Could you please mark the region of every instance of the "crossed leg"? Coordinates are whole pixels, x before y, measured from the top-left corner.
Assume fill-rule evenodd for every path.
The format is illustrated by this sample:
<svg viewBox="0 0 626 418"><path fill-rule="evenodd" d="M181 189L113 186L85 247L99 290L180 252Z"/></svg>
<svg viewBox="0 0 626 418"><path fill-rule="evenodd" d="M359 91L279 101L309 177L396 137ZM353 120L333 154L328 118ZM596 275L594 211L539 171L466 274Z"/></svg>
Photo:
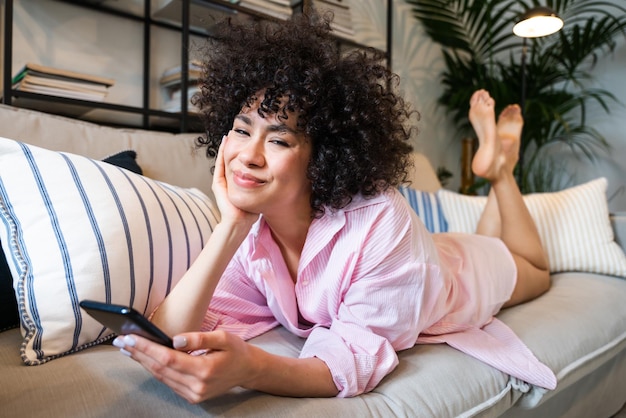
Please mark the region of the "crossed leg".
<svg viewBox="0 0 626 418"><path fill-rule="evenodd" d="M491 182L491 191L477 230L479 234L499 237L509 249L516 263L518 275L515 288L511 297L505 306L510 306L530 300L547 291L550 285L550 279L548 262L538 234L536 226L527 209L514 177L513 171L517 162L521 130L523 123L519 107L515 105L509 106L501 113L497 126L495 120L494 101L486 90L477 90L471 98L469 118L479 140L479 147L472 162L472 168L475 174Z"/></svg>
<svg viewBox="0 0 626 418"><path fill-rule="evenodd" d="M499 114L496 126L496 137L506 158L506 163L510 166L510 170L513 171L519 158L519 152L521 136L523 125L523 120L520 107L516 105L509 105ZM489 236L500 237L501 233L501 223L497 201L493 189L489 190L487 202L483 211L477 227L477 233Z"/></svg>

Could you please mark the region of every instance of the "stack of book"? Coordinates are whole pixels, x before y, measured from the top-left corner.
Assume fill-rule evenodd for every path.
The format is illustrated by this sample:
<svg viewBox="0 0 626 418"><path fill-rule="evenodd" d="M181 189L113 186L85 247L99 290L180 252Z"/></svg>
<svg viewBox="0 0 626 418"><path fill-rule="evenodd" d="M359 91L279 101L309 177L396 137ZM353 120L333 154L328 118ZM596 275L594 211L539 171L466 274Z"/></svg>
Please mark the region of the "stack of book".
<svg viewBox="0 0 626 418"><path fill-rule="evenodd" d="M210 34L214 25L222 20L226 18L238 18L237 11L228 7L223 5L210 3L204 0L192 0L189 4L190 9L189 20L190 27L199 31L204 31ZM152 16L154 19L179 24L182 22L182 16L183 0L159 0ZM237 3L232 1L230 3Z"/></svg>
<svg viewBox="0 0 626 418"><path fill-rule="evenodd" d="M164 71L160 80L160 84L164 91L163 111L176 113L181 112L181 79L182 73L181 66L176 66ZM199 113L199 109L191 103L194 95L199 92L198 81L202 75L202 66L200 62L196 61L190 61L188 69L188 86L187 90L188 110L189 113Z"/></svg>
<svg viewBox="0 0 626 418"><path fill-rule="evenodd" d="M354 41L355 32L353 28L349 0L312 0L312 5L315 10L320 13L328 12L329 11L333 13L334 17L331 23L331 27L337 36L346 39Z"/></svg>
<svg viewBox="0 0 626 418"><path fill-rule="evenodd" d="M12 78L13 89L16 90L41 94L83 100L100 102L104 100L108 93L108 89L114 84L115 80L108 78L92 75L32 63L28 63Z"/></svg>
<svg viewBox="0 0 626 418"><path fill-rule="evenodd" d="M292 16L294 8L302 3L302 0L239 0L236 4L242 7L261 13L265 15L272 16L279 19L286 20Z"/></svg>

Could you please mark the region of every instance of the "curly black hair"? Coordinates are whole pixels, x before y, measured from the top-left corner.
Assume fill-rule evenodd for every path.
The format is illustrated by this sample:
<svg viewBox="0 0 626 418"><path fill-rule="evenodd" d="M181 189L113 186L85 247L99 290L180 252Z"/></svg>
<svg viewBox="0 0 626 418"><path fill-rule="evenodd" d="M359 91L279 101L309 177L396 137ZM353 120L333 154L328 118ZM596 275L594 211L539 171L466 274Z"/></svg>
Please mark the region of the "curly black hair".
<svg viewBox="0 0 626 418"><path fill-rule="evenodd" d="M356 194L371 197L406 180L412 147L408 144L412 127L407 126L412 115L418 115L396 91L400 78L386 67L383 54L371 48L359 49L343 55L336 40L330 34L330 16L304 12L281 24L262 21L241 24L226 21L219 25L206 45L203 76L200 82L201 93L194 103L202 109L207 137L197 139L198 146L206 146L207 157L215 157L223 136L232 128L233 119L245 105L251 105L257 92L264 90L264 98L258 109L261 116L296 111L300 115L296 125L312 143L312 156L307 170L312 186L311 206L315 216L321 216L326 208L338 209L346 206ZM288 98L283 109L279 107L281 98Z"/></svg>

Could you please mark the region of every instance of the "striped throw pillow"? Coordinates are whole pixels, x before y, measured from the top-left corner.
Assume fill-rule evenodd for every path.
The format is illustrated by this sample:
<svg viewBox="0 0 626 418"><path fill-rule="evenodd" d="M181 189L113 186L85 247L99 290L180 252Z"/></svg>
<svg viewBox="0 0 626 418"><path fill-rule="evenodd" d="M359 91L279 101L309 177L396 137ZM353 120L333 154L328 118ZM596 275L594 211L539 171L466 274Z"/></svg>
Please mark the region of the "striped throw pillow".
<svg viewBox="0 0 626 418"><path fill-rule="evenodd" d="M22 360L29 365L37 365L112 338L113 334L81 310L77 304L85 298L131 306L145 314L151 313L177 282L201 250L217 221L218 211L209 198L196 189L185 189L158 182L115 166L80 156L46 150L8 139L0 138L0 238L13 277L24 339L21 349Z"/></svg>
<svg viewBox="0 0 626 418"><path fill-rule="evenodd" d="M529 194L523 198L537 227L543 245L548 255L551 272L578 271L612 275L626 277L626 256L615 240L610 221L606 196L607 182L606 178L600 178L558 192ZM486 197L467 196L442 189L438 193L451 232L474 233L480 216L486 201Z"/></svg>
<svg viewBox="0 0 626 418"><path fill-rule="evenodd" d="M446 232L449 228L439 199L436 193L421 191L405 186L400 186L399 191L407 200L412 209L415 211L426 227L429 232L433 233Z"/></svg>

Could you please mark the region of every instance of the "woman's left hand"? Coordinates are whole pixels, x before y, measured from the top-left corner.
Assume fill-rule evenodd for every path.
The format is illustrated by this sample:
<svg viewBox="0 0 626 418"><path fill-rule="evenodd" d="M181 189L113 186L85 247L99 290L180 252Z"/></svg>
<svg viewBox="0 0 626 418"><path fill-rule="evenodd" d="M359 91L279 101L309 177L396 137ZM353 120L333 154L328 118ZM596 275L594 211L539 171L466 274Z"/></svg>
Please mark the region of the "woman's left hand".
<svg viewBox="0 0 626 418"><path fill-rule="evenodd" d="M233 387L244 385L246 381L256 378L255 371L250 345L235 335L223 331L197 332L180 334L174 337L174 350L135 335L121 336L115 339L114 345L138 362L156 378L164 383L189 402L198 403L224 393ZM193 353L197 350L203 350L203 354Z"/></svg>
<svg viewBox="0 0 626 418"><path fill-rule="evenodd" d="M221 216L221 223L229 223L246 225L246 232L258 218L260 214L245 211L235 206L230 200L228 196L228 184L226 176L226 163L224 157L226 144L229 140L228 136L224 136L220 145L216 161L215 170L213 174L212 190Z"/></svg>

